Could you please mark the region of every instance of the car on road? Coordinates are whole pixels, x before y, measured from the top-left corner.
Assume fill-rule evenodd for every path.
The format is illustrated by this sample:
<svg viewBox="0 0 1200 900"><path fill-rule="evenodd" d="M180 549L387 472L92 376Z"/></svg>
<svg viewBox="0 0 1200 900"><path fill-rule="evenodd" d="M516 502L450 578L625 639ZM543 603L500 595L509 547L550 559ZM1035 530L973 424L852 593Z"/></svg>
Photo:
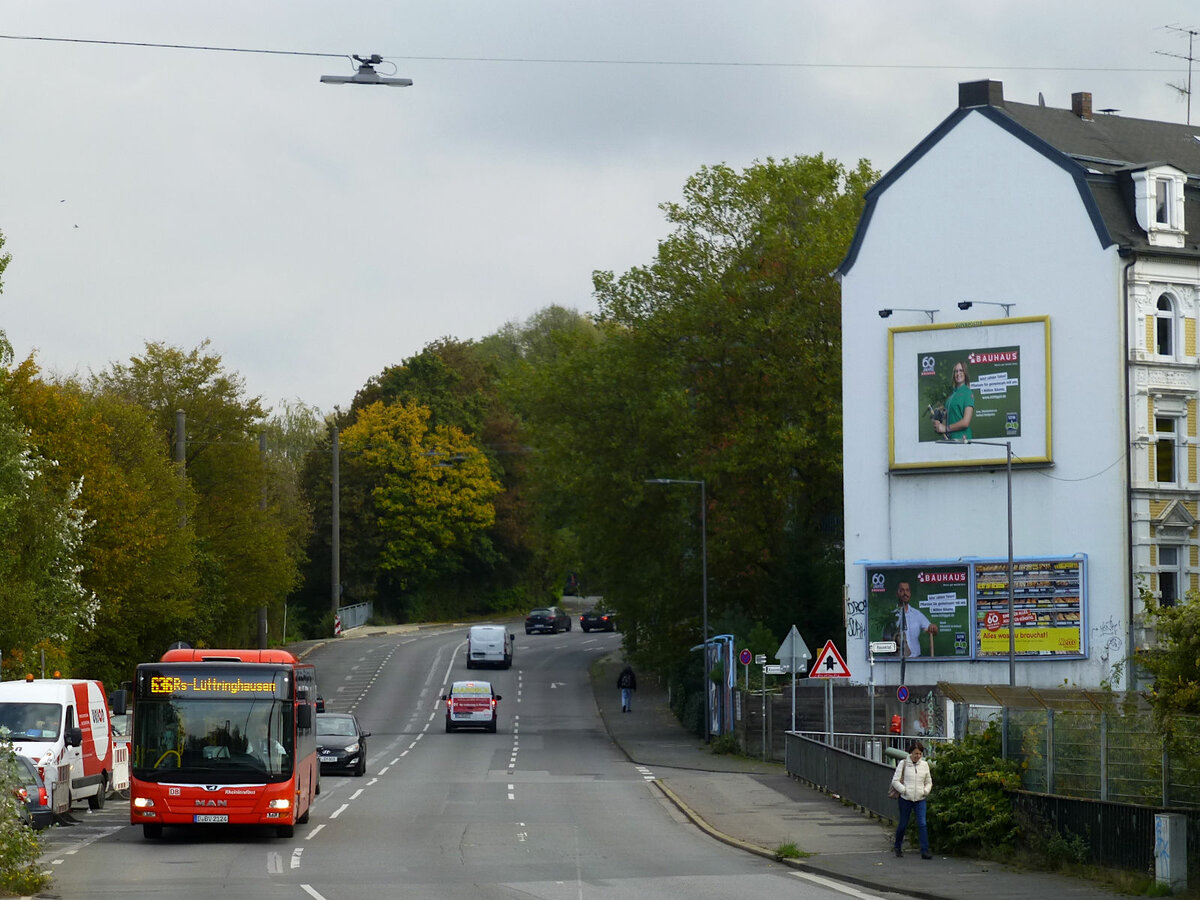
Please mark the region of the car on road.
<svg viewBox="0 0 1200 900"><path fill-rule="evenodd" d="M497 731L498 712L497 707L502 695L495 693L490 682L484 681L460 681L452 683L449 693L441 695L446 704L445 730L448 734L461 728L476 727L481 728L493 734Z"/></svg>
<svg viewBox="0 0 1200 900"><path fill-rule="evenodd" d="M617 630L616 613L599 606L584 612L580 616L581 629L584 633L596 630L613 632Z"/></svg>
<svg viewBox="0 0 1200 900"><path fill-rule="evenodd" d="M362 776L366 769L366 739L371 733L363 729L355 716L350 713L336 713L326 712L315 714L315 727L318 758L322 772L333 770L347 770L356 776Z"/></svg>
<svg viewBox="0 0 1200 900"><path fill-rule="evenodd" d="M32 761L23 756L13 753L8 755L9 776L8 781L12 785L20 806L20 817L23 822L36 830L41 830L52 824L54 816L49 795L43 780Z"/></svg>
<svg viewBox="0 0 1200 900"><path fill-rule="evenodd" d="M535 633L555 633L572 630L572 617L556 606L533 609L525 619L525 631L527 635Z"/></svg>

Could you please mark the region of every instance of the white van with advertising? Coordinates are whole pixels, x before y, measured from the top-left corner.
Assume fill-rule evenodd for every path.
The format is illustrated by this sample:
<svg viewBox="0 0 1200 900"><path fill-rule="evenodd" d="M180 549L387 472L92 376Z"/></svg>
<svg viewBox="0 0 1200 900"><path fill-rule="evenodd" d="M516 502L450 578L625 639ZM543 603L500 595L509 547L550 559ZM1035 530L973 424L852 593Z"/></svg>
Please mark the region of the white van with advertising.
<svg viewBox="0 0 1200 900"><path fill-rule="evenodd" d="M514 636L501 625L475 625L470 628L468 637L466 665L468 669L480 666L493 666L509 669L512 665Z"/></svg>
<svg viewBox="0 0 1200 900"><path fill-rule="evenodd" d="M0 682L0 735L10 741L17 753L30 759L37 767L52 794L60 771L69 771L69 791L66 809L71 802L86 799L92 809L102 809L114 781L115 746L109 703L102 683L94 680L58 679L29 680ZM124 712L124 692L117 692L113 699L120 713Z"/></svg>

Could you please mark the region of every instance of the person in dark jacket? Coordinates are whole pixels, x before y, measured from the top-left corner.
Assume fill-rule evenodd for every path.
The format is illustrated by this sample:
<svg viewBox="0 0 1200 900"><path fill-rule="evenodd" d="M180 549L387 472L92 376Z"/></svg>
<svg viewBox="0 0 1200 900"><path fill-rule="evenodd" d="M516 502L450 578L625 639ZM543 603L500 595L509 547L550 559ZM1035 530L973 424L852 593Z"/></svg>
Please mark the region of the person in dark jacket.
<svg viewBox="0 0 1200 900"><path fill-rule="evenodd" d="M617 681L617 685L621 692L622 712L631 712L631 705L632 695L636 688L636 677L631 667L627 665L620 674Z"/></svg>

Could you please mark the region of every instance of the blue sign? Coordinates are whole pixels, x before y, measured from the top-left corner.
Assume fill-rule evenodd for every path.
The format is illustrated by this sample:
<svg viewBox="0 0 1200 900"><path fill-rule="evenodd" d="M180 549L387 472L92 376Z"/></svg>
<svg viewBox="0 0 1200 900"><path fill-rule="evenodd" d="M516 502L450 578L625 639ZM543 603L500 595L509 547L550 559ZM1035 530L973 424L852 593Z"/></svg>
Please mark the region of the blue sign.
<svg viewBox="0 0 1200 900"><path fill-rule="evenodd" d="M900 702L907 702L910 695L909 689L904 685L900 685L897 690L897 697Z"/></svg>

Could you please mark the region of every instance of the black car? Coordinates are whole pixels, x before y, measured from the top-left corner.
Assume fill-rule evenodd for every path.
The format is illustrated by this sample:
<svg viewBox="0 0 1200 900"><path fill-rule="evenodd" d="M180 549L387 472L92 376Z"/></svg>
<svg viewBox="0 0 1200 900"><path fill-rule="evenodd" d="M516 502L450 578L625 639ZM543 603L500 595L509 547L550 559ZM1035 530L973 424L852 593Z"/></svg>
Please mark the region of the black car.
<svg viewBox="0 0 1200 900"><path fill-rule="evenodd" d="M525 631L527 635L534 633L553 633L572 630L572 620L570 616L558 607L534 608L525 620Z"/></svg>
<svg viewBox="0 0 1200 900"><path fill-rule="evenodd" d="M580 614L581 629L584 633L596 630L613 632L617 630L616 614L601 607L597 607Z"/></svg>
<svg viewBox="0 0 1200 900"><path fill-rule="evenodd" d="M366 738L370 736L370 732L363 730L354 715L349 713L317 713L315 717L318 760L322 771L337 770L347 770L356 776L362 776L366 769Z"/></svg>
<svg viewBox="0 0 1200 900"><path fill-rule="evenodd" d="M35 830L41 830L51 825L54 817L48 793L43 780L36 767L28 758L15 754L9 754L10 781L15 787L15 792L21 804L21 820Z"/></svg>

